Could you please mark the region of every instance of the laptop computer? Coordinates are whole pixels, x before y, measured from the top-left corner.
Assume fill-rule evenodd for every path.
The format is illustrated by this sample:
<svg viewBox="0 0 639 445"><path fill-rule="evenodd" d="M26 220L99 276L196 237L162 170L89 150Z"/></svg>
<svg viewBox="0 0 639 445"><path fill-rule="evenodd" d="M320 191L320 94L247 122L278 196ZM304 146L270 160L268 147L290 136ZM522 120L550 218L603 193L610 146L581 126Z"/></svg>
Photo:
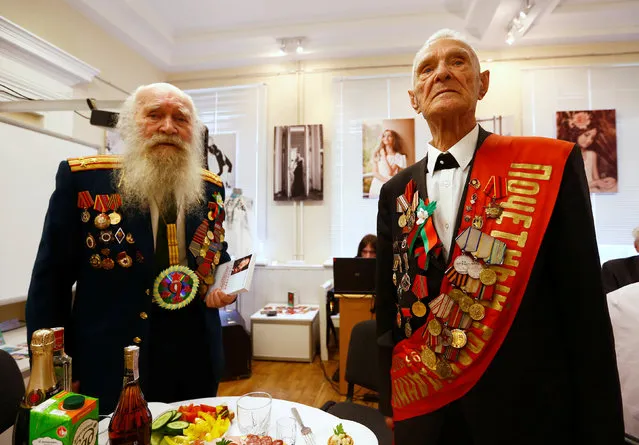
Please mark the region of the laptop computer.
<svg viewBox="0 0 639 445"><path fill-rule="evenodd" d="M349 294L371 294L375 293L376 260L367 258L334 258L333 263L334 285L334 293Z"/></svg>

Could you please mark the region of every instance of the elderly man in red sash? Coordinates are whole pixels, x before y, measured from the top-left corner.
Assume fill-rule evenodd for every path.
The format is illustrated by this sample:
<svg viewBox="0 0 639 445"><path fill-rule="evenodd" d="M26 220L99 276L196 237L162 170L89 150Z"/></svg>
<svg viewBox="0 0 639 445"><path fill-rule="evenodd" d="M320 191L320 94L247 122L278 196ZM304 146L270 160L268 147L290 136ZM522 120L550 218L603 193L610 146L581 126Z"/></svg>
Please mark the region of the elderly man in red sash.
<svg viewBox="0 0 639 445"><path fill-rule="evenodd" d="M444 30L435 33L416 55L413 67L413 90L409 91L412 107L427 120L432 136L425 158L393 177L381 190L378 214L377 320L381 363L380 408L394 429L395 445L598 444L622 444L624 439L621 398L611 325L601 282L597 246L583 162L578 148L567 142L541 138L505 137L489 133L476 124L476 102L484 97L489 87L489 71L480 71L479 59L470 45L456 31Z"/></svg>

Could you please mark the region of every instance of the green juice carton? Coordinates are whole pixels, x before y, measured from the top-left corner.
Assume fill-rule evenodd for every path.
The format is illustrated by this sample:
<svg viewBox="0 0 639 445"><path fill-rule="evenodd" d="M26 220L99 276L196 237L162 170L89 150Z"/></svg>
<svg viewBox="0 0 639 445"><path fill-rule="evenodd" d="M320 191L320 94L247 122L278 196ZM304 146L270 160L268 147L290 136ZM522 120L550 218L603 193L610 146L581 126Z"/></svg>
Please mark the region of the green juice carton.
<svg viewBox="0 0 639 445"><path fill-rule="evenodd" d="M99 419L97 399L69 392L61 392L37 406L33 407L30 414L30 444L35 445L97 445L98 439L98 423Z"/></svg>

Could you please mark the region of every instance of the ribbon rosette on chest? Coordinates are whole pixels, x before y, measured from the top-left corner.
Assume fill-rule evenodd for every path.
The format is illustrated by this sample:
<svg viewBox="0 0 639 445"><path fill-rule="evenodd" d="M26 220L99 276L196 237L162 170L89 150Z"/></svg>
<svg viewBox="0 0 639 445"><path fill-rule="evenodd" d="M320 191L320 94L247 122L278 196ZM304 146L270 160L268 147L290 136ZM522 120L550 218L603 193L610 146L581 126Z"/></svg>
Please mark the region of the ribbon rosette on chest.
<svg viewBox="0 0 639 445"><path fill-rule="evenodd" d="M409 248L409 252L417 258L417 264L421 269L426 270L428 266L428 253L440 245L433 223L432 216L436 208L436 202L424 202L421 198L415 212L417 219L413 228L408 236ZM416 247L418 238L422 240L422 245Z"/></svg>

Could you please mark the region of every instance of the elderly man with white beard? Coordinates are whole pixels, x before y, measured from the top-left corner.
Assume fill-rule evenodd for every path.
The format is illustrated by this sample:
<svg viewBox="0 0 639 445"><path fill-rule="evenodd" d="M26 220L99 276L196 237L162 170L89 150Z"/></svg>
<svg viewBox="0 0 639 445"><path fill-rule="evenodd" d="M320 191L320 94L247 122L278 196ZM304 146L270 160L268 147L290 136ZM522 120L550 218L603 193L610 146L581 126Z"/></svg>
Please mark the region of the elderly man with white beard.
<svg viewBox="0 0 639 445"><path fill-rule="evenodd" d="M126 101L121 111L118 127L126 148L123 156L102 156L68 159L60 164L44 225L43 233L33 271L26 307L28 338L39 328L65 327L66 352L73 358L73 390L99 398L101 414L113 412L121 390L124 347L134 344L140 346L140 383L148 401L170 402L216 395L223 366L220 316L217 310L235 301L235 297L213 288L216 265L230 260L224 240L224 187L219 177L201 168L203 155L202 126L191 98L170 84L153 84L138 88Z"/></svg>

